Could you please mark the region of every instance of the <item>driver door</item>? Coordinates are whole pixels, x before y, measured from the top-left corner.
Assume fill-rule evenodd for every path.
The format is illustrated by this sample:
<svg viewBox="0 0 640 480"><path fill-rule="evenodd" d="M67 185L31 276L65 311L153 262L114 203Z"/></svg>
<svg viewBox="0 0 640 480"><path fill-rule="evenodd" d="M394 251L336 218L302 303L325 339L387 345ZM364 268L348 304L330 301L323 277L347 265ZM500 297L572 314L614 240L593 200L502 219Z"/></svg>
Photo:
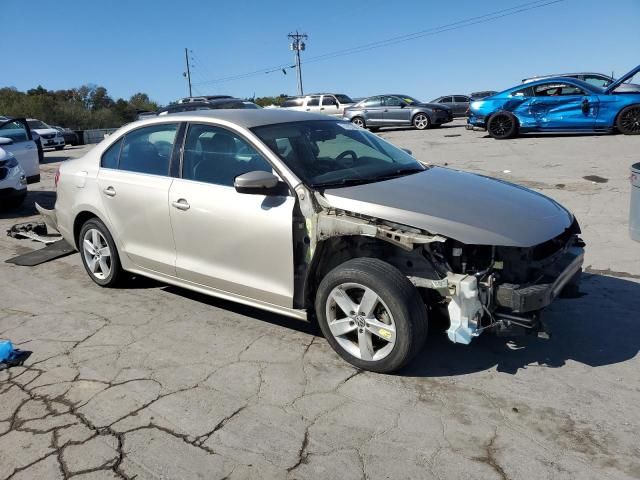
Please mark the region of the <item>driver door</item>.
<svg viewBox="0 0 640 480"><path fill-rule="evenodd" d="M257 170L273 171L271 165L247 140L234 131L218 126L203 124L190 124L184 145L181 176L173 181L169 191L170 216L176 248L176 269L178 277L191 283L285 307L293 307L293 246L292 231L294 199L291 195L273 196L237 192L233 186L235 177L244 173Z"/></svg>
<svg viewBox="0 0 640 480"><path fill-rule="evenodd" d="M404 100L394 96L386 96L384 99L384 119L386 124L391 126L394 125L402 125L409 124L411 120L410 116L411 114L411 109Z"/></svg>
<svg viewBox="0 0 640 480"><path fill-rule="evenodd" d="M580 88L569 83L559 83L555 82L534 86L535 96L530 103L530 109L535 119L537 127L542 130L590 130L594 128L598 112L599 102L598 97L587 93Z"/></svg>

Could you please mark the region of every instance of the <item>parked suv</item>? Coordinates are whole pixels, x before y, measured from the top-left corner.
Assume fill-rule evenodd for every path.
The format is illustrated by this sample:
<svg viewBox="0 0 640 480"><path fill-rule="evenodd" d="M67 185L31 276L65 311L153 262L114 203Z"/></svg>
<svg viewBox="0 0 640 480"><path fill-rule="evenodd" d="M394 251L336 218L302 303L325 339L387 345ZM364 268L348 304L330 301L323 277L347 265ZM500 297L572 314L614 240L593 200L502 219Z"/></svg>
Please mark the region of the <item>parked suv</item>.
<svg viewBox="0 0 640 480"><path fill-rule="evenodd" d="M343 94L321 93L319 94L312 94L304 96L292 97L284 101L280 108L282 108L300 111L305 111L313 113L320 113L340 117L343 115L345 109L355 104L351 98Z"/></svg>
<svg viewBox="0 0 640 480"><path fill-rule="evenodd" d="M63 133L50 126L38 119L26 119L30 129L39 135L42 148L55 148L55 150L62 150L65 146L65 142Z"/></svg>

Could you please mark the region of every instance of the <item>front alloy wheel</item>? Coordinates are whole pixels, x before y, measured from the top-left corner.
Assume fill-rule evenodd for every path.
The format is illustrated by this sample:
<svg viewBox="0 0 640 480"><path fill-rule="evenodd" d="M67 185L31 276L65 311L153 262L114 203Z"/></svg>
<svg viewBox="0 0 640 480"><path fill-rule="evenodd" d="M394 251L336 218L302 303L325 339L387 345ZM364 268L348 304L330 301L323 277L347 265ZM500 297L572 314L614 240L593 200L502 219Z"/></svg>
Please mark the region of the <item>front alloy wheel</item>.
<svg viewBox="0 0 640 480"><path fill-rule="evenodd" d="M316 292L315 310L320 328L331 347L346 361L359 368L384 373L395 371L408 363L422 347L426 338L427 328L427 310L417 288L394 266L375 258L356 258L339 265L324 276Z"/></svg>
<svg viewBox="0 0 640 480"><path fill-rule="evenodd" d="M498 112L490 117L487 126L487 130L491 137L495 139L505 139L512 138L517 135L518 128L517 121L514 115L508 112Z"/></svg>
<svg viewBox="0 0 640 480"><path fill-rule="evenodd" d="M381 360L388 356L395 344L395 323L389 309L376 293L372 289L357 283L344 283L335 287L330 293L326 303L326 316L329 328L334 338L348 353L361 360L372 361Z"/></svg>
<svg viewBox="0 0 640 480"><path fill-rule="evenodd" d="M413 123L414 127L419 130L423 130L429 128L430 124L430 120L428 116L423 113L419 113L414 116Z"/></svg>

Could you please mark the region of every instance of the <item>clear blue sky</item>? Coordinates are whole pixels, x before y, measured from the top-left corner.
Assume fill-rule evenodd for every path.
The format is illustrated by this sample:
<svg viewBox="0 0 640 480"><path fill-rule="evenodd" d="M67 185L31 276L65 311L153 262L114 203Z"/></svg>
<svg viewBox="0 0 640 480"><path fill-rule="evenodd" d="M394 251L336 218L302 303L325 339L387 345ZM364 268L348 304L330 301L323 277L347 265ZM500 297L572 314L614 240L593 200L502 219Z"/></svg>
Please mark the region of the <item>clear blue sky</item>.
<svg viewBox="0 0 640 480"><path fill-rule="evenodd" d="M105 86L112 97L127 97L140 90L162 104L187 94L184 72L184 46L194 50L193 80L198 94L226 93L238 96L296 94L296 78L293 69L286 76L278 72L217 84L198 84L204 81L294 62L286 34L295 29L308 33L307 50L303 53L303 76L305 91L335 91L358 97L387 92L405 93L427 101L442 94L506 88L531 75L583 70L622 74L640 62L640 0L565 0L560 3L511 16L373 50L304 65L307 58L444 25L522 4L528 0L451 0L445 1L357 0L294 1L224 0L119 0L103 1L71 0L60 2L29 0L27 9L22 1L1 2L0 21L4 40L12 39L10 48L1 48L0 85L25 90L40 84L49 89L72 88L88 82Z"/></svg>

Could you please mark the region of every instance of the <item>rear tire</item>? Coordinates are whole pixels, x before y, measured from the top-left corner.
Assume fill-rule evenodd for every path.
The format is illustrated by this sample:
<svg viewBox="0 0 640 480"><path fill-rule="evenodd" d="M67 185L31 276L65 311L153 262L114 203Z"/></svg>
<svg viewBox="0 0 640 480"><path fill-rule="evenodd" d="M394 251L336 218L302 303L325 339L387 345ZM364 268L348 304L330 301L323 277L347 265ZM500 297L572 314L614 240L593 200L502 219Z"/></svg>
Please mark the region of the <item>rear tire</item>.
<svg viewBox="0 0 640 480"><path fill-rule="evenodd" d="M487 131L492 138L500 140L513 138L518 135L518 123L516 118L512 113L504 111L496 113L490 117L487 123Z"/></svg>
<svg viewBox="0 0 640 480"><path fill-rule="evenodd" d="M331 347L345 360L358 368L383 373L393 372L407 364L423 346L426 339L428 323L427 310L416 288L399 270L387 263L373 258L357 258L343 263L328 273L321 282L316 295L315 310L321 330Z"/></svg>
<svg viewBox="0 0 640 480"><path fill-rule="evenodd" d="M631 105L622 109L618 115L616 122L617 130L626 135L636 135L640 134L640 105Z"/></svg>
<svg viewBox="0 0 640 480"><path fill-rule="evenodd" d="M78 247L83 264L90 278L97 284L103 287L111 288L119 285L125 276L121 266L116 246L110 233L102 221L97 218L92 218L84 223L80 231L78 239Z"/></svg>

